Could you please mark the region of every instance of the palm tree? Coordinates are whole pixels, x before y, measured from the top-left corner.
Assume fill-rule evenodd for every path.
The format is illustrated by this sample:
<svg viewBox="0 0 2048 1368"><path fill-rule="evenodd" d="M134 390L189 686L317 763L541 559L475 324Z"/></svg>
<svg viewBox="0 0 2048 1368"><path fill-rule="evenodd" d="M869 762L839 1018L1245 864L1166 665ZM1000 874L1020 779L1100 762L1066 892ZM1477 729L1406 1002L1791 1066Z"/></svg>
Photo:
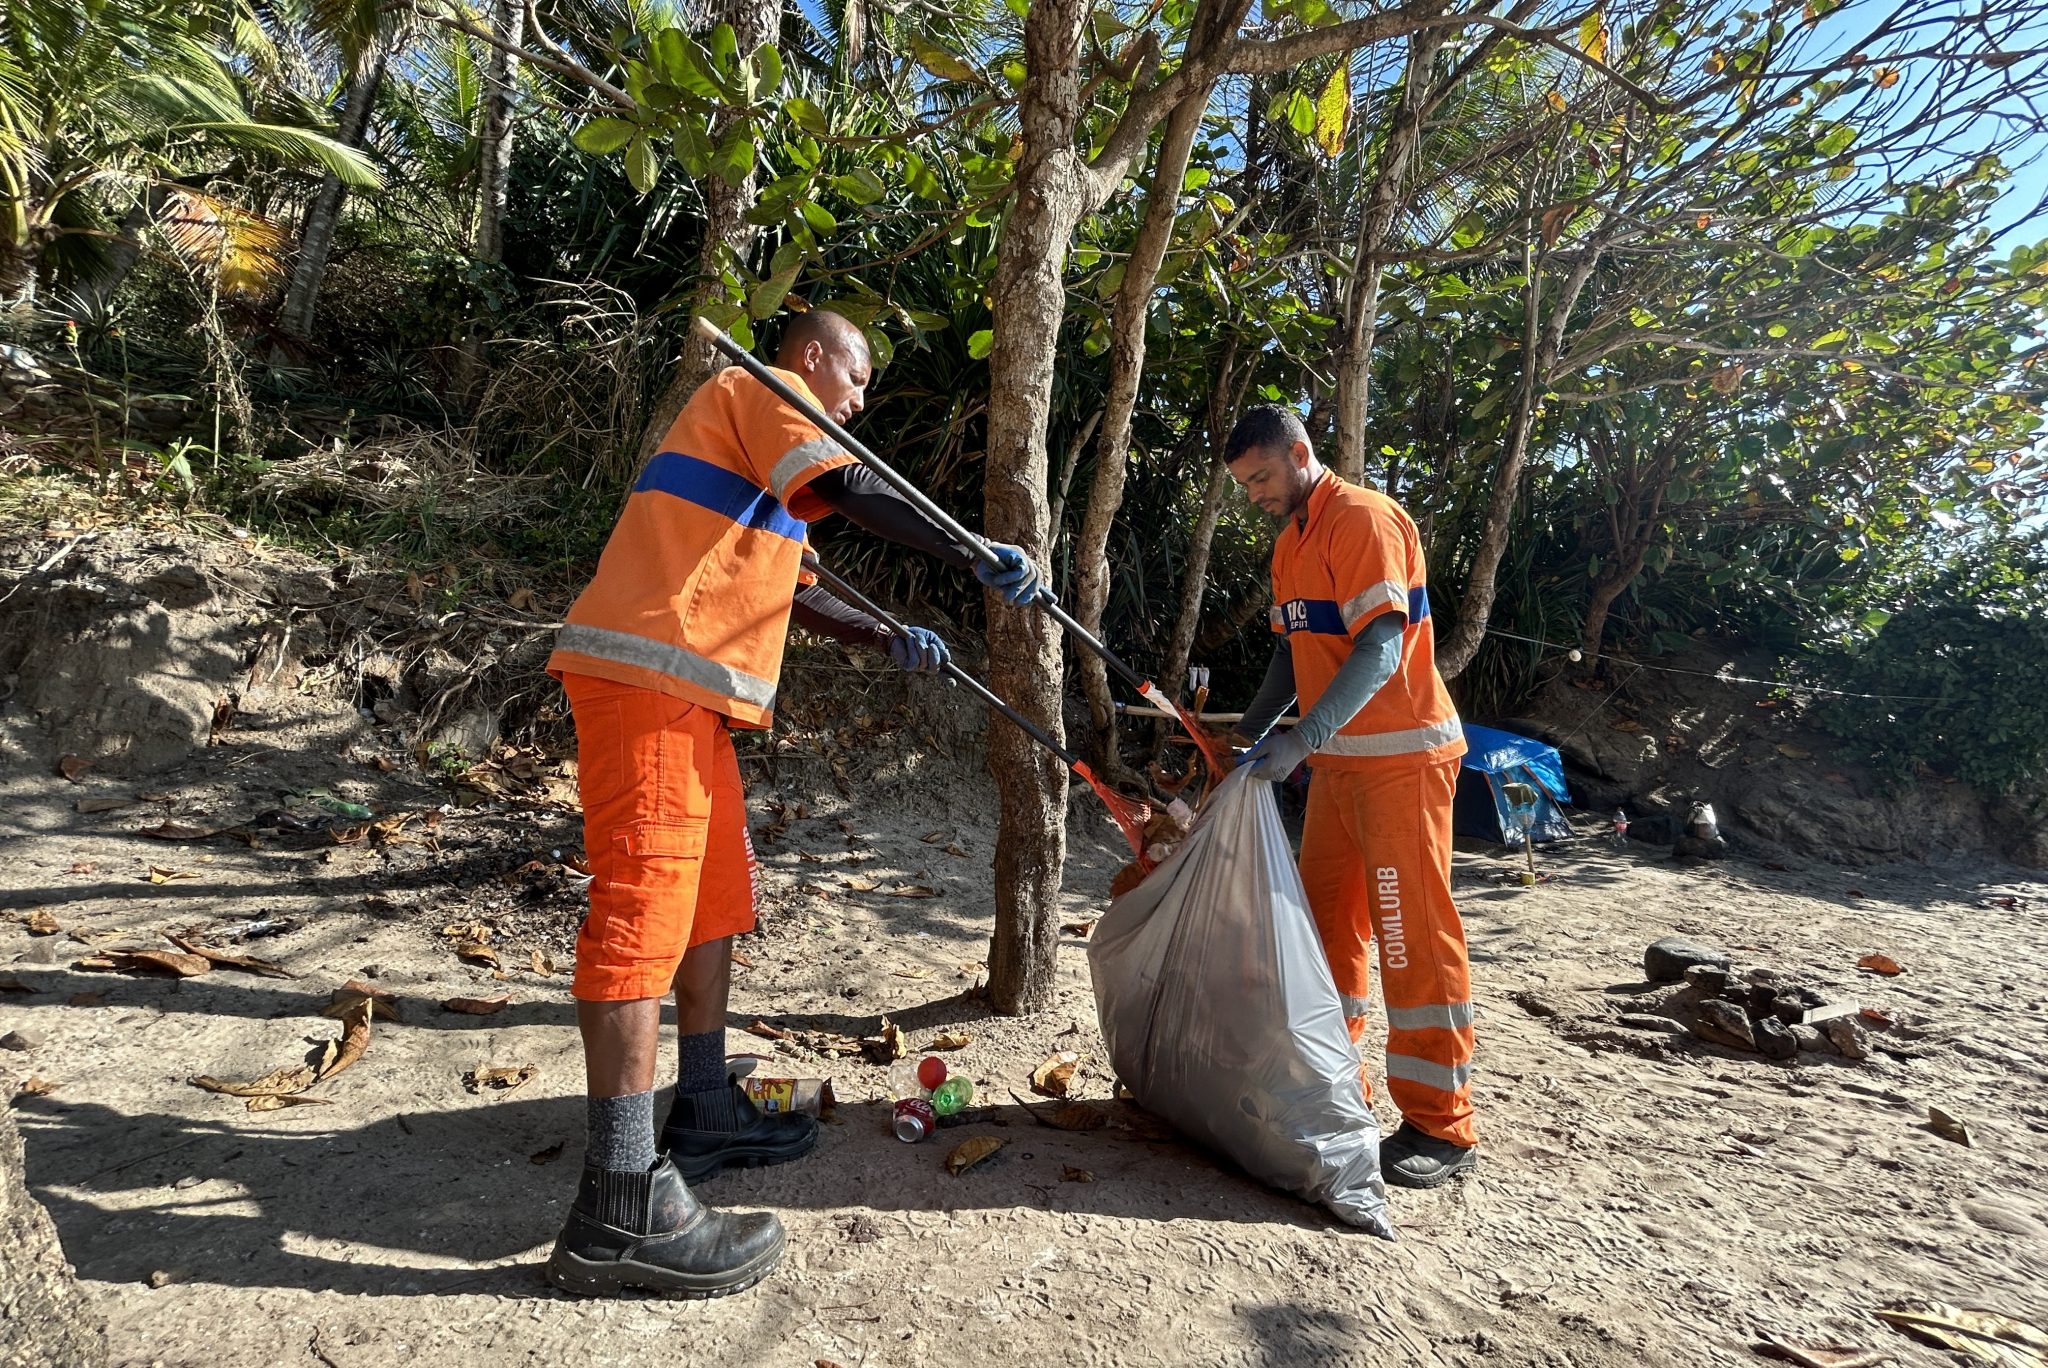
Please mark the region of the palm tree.
<svg viewBox="0 0 2048 1368"><path fill-rule="evenodd" d="M164 0L118 0L89 6L80 0L13 0L0 14L0 301L32 304L42 277L60 273L85 281L104 271L110 246L121 240L111 206L142 201L191 172L211 148L264 157L295 167L318 167L336 181L371 187L380 180L362 156L311 129L261 121L253 112L214 35L262 40L250 12L233 3L199 11Z"/></svg>

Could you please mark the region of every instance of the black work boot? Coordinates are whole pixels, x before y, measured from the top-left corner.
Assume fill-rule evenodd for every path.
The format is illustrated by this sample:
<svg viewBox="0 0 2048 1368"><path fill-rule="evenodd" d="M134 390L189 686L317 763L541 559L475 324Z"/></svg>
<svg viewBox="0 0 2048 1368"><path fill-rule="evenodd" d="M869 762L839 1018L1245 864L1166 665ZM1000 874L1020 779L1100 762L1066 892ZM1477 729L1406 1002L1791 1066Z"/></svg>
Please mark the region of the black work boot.
<svg viewBox="0 0 2048 1368"><path fill-rule="evenodd" d="M763 1114L737 1083L729 1080L725 1089L695 1094L677 1094L659 1140L659 1147L676 1165L689 1183L707 1180L729 1165L744 1167L779 1164L800 1158L816 1145L819 1122L805 1114Z"/></svg>
<svg viewBox="0 0 2048 1368"><path fill-rule="evenodd" d="M1393 1185L1417 1189L1435 1188L1477 1167L1477 1153L1474 1147L1461 1146L1429 1135L1404 1122L1396 1132L1383 1140L1379 1151L1384 1180Z"/></svg>
<svg viewBox="0 0 2048 1368"><path fill-rule="evenodd" d="M610 1296L632 1288L674 1298L704 1299L739 1292L761 1281L782 1259L786 1232L773 1213L724 1213L705 1206L693 1196L675 1165L664 1157L651 1171L636 1173L585 1167L569 1217L548 1261L545 1274L556 1287L578 1296Z"/></svg>

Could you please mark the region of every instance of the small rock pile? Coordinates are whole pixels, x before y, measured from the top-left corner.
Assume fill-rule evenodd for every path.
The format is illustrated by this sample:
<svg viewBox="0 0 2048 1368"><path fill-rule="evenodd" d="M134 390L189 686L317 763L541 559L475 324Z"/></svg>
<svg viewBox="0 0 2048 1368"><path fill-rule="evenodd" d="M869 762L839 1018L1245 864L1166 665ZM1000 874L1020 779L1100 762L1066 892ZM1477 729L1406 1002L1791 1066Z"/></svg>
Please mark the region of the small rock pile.
<svg viewBox="0 0 2048 1368"><path fill-rule="evenodd" d="M1654 1011L1625 1014L1622 1024L1667 1031L1677 1028L1724 1048L1755 1052L1775 1061L1791 1061L1802 1052L1864 1060L1870 1051L1858 1003L1830 1002L1824 994L1768 967L1737 971L1729 954L1669 936L1650 945L1644 953L1644 971L1649 982L1678 985L1657 1001Z"/></svg>

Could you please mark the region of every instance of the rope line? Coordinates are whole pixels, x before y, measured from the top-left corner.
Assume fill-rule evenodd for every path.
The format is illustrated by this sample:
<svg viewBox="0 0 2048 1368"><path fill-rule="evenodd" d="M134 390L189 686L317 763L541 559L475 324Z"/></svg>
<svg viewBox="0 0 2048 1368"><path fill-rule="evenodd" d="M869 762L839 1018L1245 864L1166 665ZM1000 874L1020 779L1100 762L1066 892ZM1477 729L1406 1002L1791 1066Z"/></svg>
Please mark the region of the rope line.
<svg viewBox="0 0 2048 1368"><path fill-rule="evenodd" d="M1629 660L1607 653L1598 653L1594 659L1604 658L1637 669L1704 678L1724 683L1759 685L1791 692L1880 701L1904 701L1937 703L1947 701L1937 696L1862 693L1797 683L1655 665ZM1563 653L1580 649L1490 627L1485 629L1486 634L1537 645Z"/></svg>

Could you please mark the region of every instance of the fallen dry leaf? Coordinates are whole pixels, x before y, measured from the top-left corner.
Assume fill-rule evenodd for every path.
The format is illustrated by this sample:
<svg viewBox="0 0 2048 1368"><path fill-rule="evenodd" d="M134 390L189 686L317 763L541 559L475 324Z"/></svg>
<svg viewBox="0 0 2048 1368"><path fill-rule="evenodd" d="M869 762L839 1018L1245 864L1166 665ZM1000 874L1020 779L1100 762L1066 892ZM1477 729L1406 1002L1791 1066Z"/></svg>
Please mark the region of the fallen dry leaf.
<svg viewBox="0 0 2048 1368"><path fill-rule="evenodd" d="M519 611L525 611L532 608L536 597L535 590L529 586L521 586L514 590L507 600L508 606Z"/></svg>
<svg viewBox="0 0 2048 1368"><path fill-rule="evenodd" d="M1063 1166L1061 1178L1062 1182L1091 1183L1095 1182L1095 1175L1089 1170L1069 1165Z"/></svg>
<svg viewBox="0 0 2048 1368"><path fill-rule="evenodd" d="M909 898L934 898L939 896L939 891L929 885L912 883L901 885L888 891L891 895Z"/></svg>
<svg viewBox="0 0 2048 1368"><path fill-rule="evenodd" d="M2008 1368L2033 1368L2048 1359L2048 1336L2035 1326L1997 1312L1959 1307L1944 1302L1914 1299L1894 1303L1873 1313L1880 1319L1918 1340L1961 1354L1971 1361L2004 1365Z"/></svg>
<svg viewBox="0 0 2048 1368"><path fill-rule="evenodd" d="M67 867L66 872L77 875L90 875L97 871L96 863L91 861L76 861Z"/></svg>
<svg viewBox="0 0 2048 1368"><path fill-rule="evenodd" d="M950 1152L945 1161L945 1168L956 1176L1000 1150L1005 1142L999 1138L983 1135L968 1138L959 1144Z"/></svg>
<svg viewBox="0 0 2048 1368"><path fill-rule="evenodd" d="M1080 1055L1072 1051L1061 1051L1047 1057L1031 1074L1031 1085L1033 1090L1047 1096L1067 1098L1075 1074L1080 1064Z"/></svg>
<svg viewBox="0 0 2048 1368"><path fill-rule="evenodd" d="M731 962L736 965L749 968L755 967L755 962L743 953L734 949L730 954Z"/></svg>
<svg viewBox="0 0 2048 1368"><path fill-rule="evenodd" d="M1049 1125L1062 1130L1080 1132L1098 1130L1107 1126L1109 1119L1106 1110L1088 1102L1071 1102L1054 1110L1046 1120Z"/></svg>
<svg viewBox="0 0 2048 1368"><path fill-rule="evenodd" d="M878 881L858 878L850 875L841 875L842 881L851 891L866 893L874 891L879 885Z"/></svg>
<svg viewBox="0 0 2048 1368"><path fill-rule="evenodd" d="M871 1060L878 1064L887 1064L903 1057L909 1049L902 1028L883 1016L879 1032L874 1036L862 1038L860 1045Z"/></svg>
<svg viewBox="0 0 2048 1368"><path fill-rule="evenodd" d="M441 1005L445 1011L478 1016L492 1015L508 1006L511 999L508 993L487 998L465 997L456 997L445 1000Z"/></svg>
<svg viewBox="0 0 2048 1368"><path fill-rule="evenodd" d="M1643 729L1641 723L1629 718L1619 718L1609 724L1612 730L1625 733L1640 733Z"/></svg>
<svg viewBox="0 0 2048 1368"><path fill-rule="evenodd" d="M1802 760L1811 758L1812 752L1801 747L1788 743L1779 743L1774 747L1778 753L1788 759Z"/></svg>
<svg viewBox="0 0 2048 1368"><path fill-rule="evenodd" d="M539 1166L550 1164L561 1157L565 1148L565 1142L558 1142L552 1145L529 1155L529 1162L534 1165Z"/></svg>
<svg viewBox="0 0 2048 1368"><path fill-rule="evenodd" d="M66 754L58 761L58 770L63 777L72 782L79 782L79 776L92 767L93 761L74 754Z"/></svg>
<svg viewBox="0 0 2048 1368"><path fill-rule="evenodd" d="M216 966L243 970L266 977L290 979L296 976L280 965L260 958L239 955L216 949L174 934L168 938L186 952L200 956Z"/></svg>
<svg viewBox="0 0 2048 1368"><path fill-rule="evenodd" d="M1767 1336L1754 1350L1761 1356L1792 1363L1801 1368L1873 1368L1887 1361L1889 1356L1881 1352L1844 1344L1808 1342Z"/></svg>
<svg viewBox="0 0 2048 1368"><path fill-rule="evenodd" d="M402 1020L400 1005L395 994L387 990L379 989L361 980L352 979L331 991L329 1004L321 1010L321 1015L333 1019L346 1019L360 1003L367 1000L373 1003L373 1014L376 1018L394 1021Z"/></svg>
<svg viewBox="0 0 2048 1368"><path fill-rule="evenodd" d="M364 998L343 1019L343 1031L338 1040L326 1043L317 1072L318 1080L324 1082L353 1065L364 1054L370 1039L372 1018L375 1008L373 1000Z"/></svg>
<svg viewBox="0 0 2048 1368"><path fill-rule="evenodd" d="M1927 1107L1929 1128L1939 1136L1966 1147L1974 1147L1973 1137L1966 1124L1960 1119L1933 1105Z"/></svg>
<svg viewBox="0 0 2048 1368"><path fill-rule="evenodd" d="M203 956L179 952L148 949L120 949L94 955L75 962L74 968L85 971L157 974L181 978L195 977L209 971L213 964Z"/></svg>
<svg viewBox="0 0 2048 1368"><path fill-rule="evenodd" d="M311 1066L302 1064L278 1069L255 1080L239 1081L202 1075L189 1078L190 1084L211 1092L244 1097L280 1096L300 1092L318 1082L318 1076Z"/></svg>
<svg viewBox="0 0 2048 1368"><path fill-rule="evenodd" d="M964 1032L944 1032L934 1037L927 1049L934 1051L949 1051L963 1049L972 1042L972 1036Z"/></svg>
<svg viewBox="0 0 2048 1368"><path fill-rule="evenodd" d="M148 872L149 883L160 885L174 880L197 878L191 871L182 871L163 866L151 865Z"/></svg>
<svg viewBox="0 0 2048 1368"><path fill-rule="evenodd" d="M280 1110L290 1107L313 1105L332 1105L334 1099L294 1094L274 1094L248 1098L246 1109L251 1112L263 1112Z"/></svg>
<svg viewBox="0 0 2048 1368"><path fill-rule="evenodd" d="M538 947L531 947L530 952L531 968L533 973L541 977L550 977L556 972L556 968L551 958L543 953Z"/></svg>
<svg viewBox="0 0 2048 1368"><path fill-rule="evenodd" d="M1891 1029L1896 1023L1895 1017L1888 1010L1878 1007L1867 1006L1861 1008L1858 1015L1863 1019L1883 1029Z"/></svg>
<svg viewBox="0 0 2048 1368"><path fill-rule="evenodd" d="M1096 923L1091 921L1088 922L1072 922L1062 924L1061 929L1062 933L1085 939L1089 937Z"/></svg>
<svg viewBox="0 0 2048 1368"><path fill-rule="evenodd" d="M189 841L205 840L219 834L221 829L165 820L156 826L138 829L138 834L164 840Z"/></svg>
<svg viewBox="0 0 2048 1368"><path fill-rule="evenodd" d="M46 909L36 909L23 916L22 923L30 935L45 936L59 933L61 928L54 916Z"/></svg>
<svg viewBox="0 0 2048 1368"><path fill-rule="evenodd" d="M485 965L503 971L502 963L496 953L488 945L478 941L468 941L457 944L456 951L459 958L465 961Z"/></svg>
<svg viewBox="0 0 2048 1368"><path fill-rule="evenodd" d="M1895 976L1903 973L1903 967L1894 959L1879 952L1863 955L1857 962L1858 968L1886 976Z"/></svg>
<svg viewBox="0 0 2048 1368"><path fill-rule="evenodd" d="M134 805L135 799L103 797L101 798L83 798L77 801L74 806L76 811L82 814L95 814L119 810Z"/></svg>
<svg viewBox="0 0 2048 1368"><path fill-rule="evenodd" d="M32 1074L21 1083L16 1093L17 1097L33 1097L47 1095L59 1086L58 1082Z"/></svg>
<svg viewBox="0 0 2048 1368"><path fill-rule="evenodd" d="M538 1072L537 1066L525 1065L521 1066L479 1066L463 1074L463 1084L468 1091L480 1095L490 1091L510 1092L530 1081Z"/></svg>
<svg viewBox="0 0 2048 1368"><path fill-rule="evenodd" d="M747 1032L761 1038L777 1041L782 1041L791 1039L791 1033L769 1025L758 1019L745 1028Z"/></svg>
<svg viewBox="0 0 2048 1368"><path fill-rule="evenodd" d="M961 858L968 858L968 851L956 843L943 846L945 854Z"/></svg>
<svg viewBox="0 0 2048 1368"><path fill-rule="evenodd" d="M943 831L933 831L927 833L920 838L922 843L936 845L945 843L951 839L950 834Z"/></svg>

